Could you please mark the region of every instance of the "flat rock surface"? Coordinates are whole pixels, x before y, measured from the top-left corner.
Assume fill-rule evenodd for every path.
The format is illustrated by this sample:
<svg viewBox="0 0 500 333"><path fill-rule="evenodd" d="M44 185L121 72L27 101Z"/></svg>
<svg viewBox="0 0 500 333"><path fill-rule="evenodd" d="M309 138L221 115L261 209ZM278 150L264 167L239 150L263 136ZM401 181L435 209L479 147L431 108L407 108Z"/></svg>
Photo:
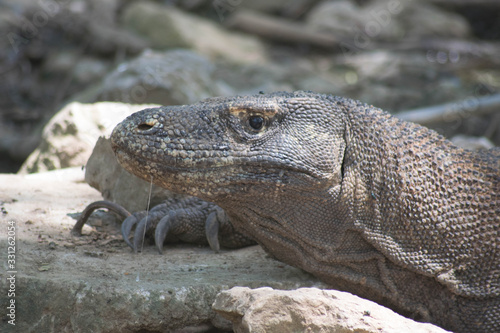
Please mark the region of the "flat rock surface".
<svg viewBox="0 0 500 333"><path fill-rule="evenodd" d="M431 324L415 322L377 304L346 292L334 290L320 290L316 288L302 288L295 290L275 290L267 287L263 288L251 289L244 287L235 287L229 290L221 292L216 299L213 308L224 317L232 321L235 333L262 332L272 333L299 332L347 333L361 332L366 333L397 333L401 332L426 333L442 333L449 332Z"/></svg>
<svg viewBox="0 0 500 333"><path fill-rule="evenodd" d="M84 226L82 237L72 237L69 232L76 221L73 214L80 212L91 202L101 199L101 195L83 181L83 171L77 168L30 175L18 175L0 174L0 235L2 270L0 305L2 309L1 332L111 332L166 331L185 329L198 332L209 330L214 324L220 327L231 327L220 318L216 318L211 306L218 292L237 285L252 287L270 286L279 289L291 289L306 286L326 287L312 276L268 257L261 248L256 246L238 250L226 251L217 254L206 248L182 244L165 246L163 255L159 255L153 246L146 246L141 254L134 254L123 241L119 233L119 223L112 221L107 214L102 213L92 220L94 227ZM15 268L8 268L7 227L13 224L16 228ZM15 300L15 326L9 325L6 307L11 300ZM15 297L5 297L11 286L5 276L13 275L8 271L15 271Z"/></svg>

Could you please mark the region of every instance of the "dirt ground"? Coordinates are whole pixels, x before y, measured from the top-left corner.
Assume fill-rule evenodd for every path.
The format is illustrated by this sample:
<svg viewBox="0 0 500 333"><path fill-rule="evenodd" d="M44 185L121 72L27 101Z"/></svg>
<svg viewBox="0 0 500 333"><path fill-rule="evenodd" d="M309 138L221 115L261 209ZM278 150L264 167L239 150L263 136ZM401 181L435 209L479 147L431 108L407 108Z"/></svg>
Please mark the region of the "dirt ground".
<svg viewBox="0 0 500 333"><path fill-rule="evenodd" d="M100 193L84 183L82 169L69 169L23 176L19 175L0 174L0 237L2 265L2 278L0 284L2 316L0 332L154 332L177 331L201 332L214 330L214 326L229 329L228 323L215 316L211 306L217 292L237 285L253 287L268 286L281 289L289 289L305 286L323 286L315 278L297 269L271 259L257 246L215 254L208 248L182 244L165 246L163 255L159 255L153 246L147 245L141 253L135 255L123 241L119 232L119 224L113 221L109 213L102 213L92 221L93 227L85 225L82 238L71 236L70 231L78 214L90 202L102 199ZM15 252L9 251L8 236L15 236ZM10 227L15 226L14 235Z"/></svg>

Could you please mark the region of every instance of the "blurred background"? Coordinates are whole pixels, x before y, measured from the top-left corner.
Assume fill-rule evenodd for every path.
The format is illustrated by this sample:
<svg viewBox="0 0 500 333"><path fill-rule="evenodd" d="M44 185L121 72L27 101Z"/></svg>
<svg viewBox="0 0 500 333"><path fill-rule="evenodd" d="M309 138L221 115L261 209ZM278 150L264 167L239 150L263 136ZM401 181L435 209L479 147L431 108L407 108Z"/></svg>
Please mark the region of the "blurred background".
<svg viewBox="0 0 500 333"><path fill-rule="evenodd" d="M101 101L113 101L136 104L189 104L207 97L277 91L309 90L354 98L394 113L451 102L443 116L424 123L450 138L460 134L480 138L490 144L500 145L500 106L477 114L480 98L497 95L500 89L500 0L341 0L331 1L309 0L183 0L174 1L86 0L0 0L0 173L17 172L31 153L42 144L43 128L55 114L70 102L93 103ZM25 165L23 172L32 172L40 170ZM44 170L58 167L45 162ZM71 135L68 124L64 135Z"/></svg>

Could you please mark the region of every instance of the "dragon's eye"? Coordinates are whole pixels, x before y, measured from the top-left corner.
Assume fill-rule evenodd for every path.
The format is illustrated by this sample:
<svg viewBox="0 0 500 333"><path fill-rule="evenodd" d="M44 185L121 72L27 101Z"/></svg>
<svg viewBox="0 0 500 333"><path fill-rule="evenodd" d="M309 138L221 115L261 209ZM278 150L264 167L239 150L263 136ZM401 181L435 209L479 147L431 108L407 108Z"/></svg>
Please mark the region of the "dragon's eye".
<svg viewBox="0 0 500 333"><path fill-rule="evenodd" d="M258 131L259 130L263 128L264 124L264 118L261 116L250 116L248 120L248 123L251 128Z"/></svg>

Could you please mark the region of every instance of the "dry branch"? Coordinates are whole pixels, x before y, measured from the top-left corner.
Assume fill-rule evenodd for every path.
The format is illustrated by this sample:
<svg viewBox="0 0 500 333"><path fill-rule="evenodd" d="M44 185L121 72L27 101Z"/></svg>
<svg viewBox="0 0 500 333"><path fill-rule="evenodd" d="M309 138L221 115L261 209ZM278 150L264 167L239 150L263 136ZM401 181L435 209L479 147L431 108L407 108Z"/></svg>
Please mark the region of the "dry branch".
<svg viewBox="0 0 500 333"><path fill-rule="evenodd" d="M495 112L500 113L500 94L477 98L475 97L468 98L455 102L434 106L421 108L397 113L396 116L401 119L418 123L424 125L444 121L456 120L461 118L464 119L472 116L489 114Z"/></svg>
<svg viewBox="0 0 500 333"><path fill-rule="evenodd" d="M496 7L500 6L500 1L496 0L430 0L429 2L436 4L456 7L461 6L483 6Z"/></svg>
<svg viewBox="0 0 500 333"><path fill-rule="evenodd" d="M331 49L337 46L339 41L332 34L314 31L302 24L295 22L261 13L257 13L247 10L239 10L232 15L228 20L226 24L228 27L233 28L262 37L282 42L303 43L318 46L324 48Z"/></svg>

